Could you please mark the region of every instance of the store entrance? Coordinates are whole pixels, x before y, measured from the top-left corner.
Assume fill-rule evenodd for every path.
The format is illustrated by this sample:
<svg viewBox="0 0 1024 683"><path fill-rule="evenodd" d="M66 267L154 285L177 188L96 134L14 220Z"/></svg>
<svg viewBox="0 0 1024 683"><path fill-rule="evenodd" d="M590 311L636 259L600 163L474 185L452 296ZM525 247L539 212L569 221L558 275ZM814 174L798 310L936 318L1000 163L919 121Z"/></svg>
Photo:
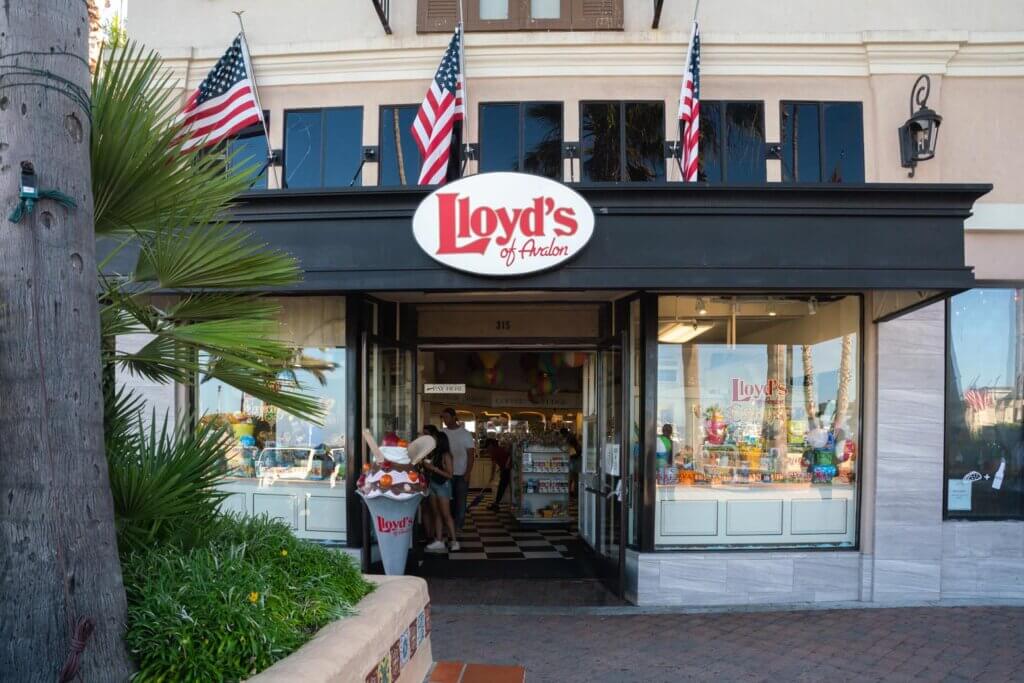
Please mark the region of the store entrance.
<svg viewBox="0 0 1024 683"><path fill-rule="evenodd" d="M361 424L379 439L410 440L427 430L447 428L462 433L476 451L472 467L467 468L464 496L453 481L450 509L461 523L453 535L426 504L421 507L417 535L406 571L429 579L433 595L436 581L483 579L477 586L501 585L511 580L558 579L593 587L594 599L575 604L606 604L594 600L619 599L629 522L629 502L637 494L629 484L637 463L626 440L629 430L623 349L631 297L606 300L602 292L563 294L564 302L552 303L539 293L490 294L471 299L457 295L389 294L396 302L367 297L362 313L364 322ZM374 533L363 515L364 567L379 571ZM499 596L504 601L518 599L513 588ZM526 591L536 599L542 589L532 586ZM456 584L460 600L469 584ZM451 421L441 417L447 408L455 413Z"/></svg>
<svg viewBox="0 0 1024 683"><path fill-rule="evenodd" d="M417 401L424 428L444 428L445 410L454 410L459 427L471 434L477 450L467 476L468 492L464 501L453 491L453 508L462 527L456 530L456 546L448 538L442 523L440 536L447 549L424 544L420 573L437 577L467 576L486 577L515 576L541 578L580 578L594 575L592 563L581 543L579 503L583 449L581 438L585 414L584 374L593 362L593 351L562 349L490 348L475 350L454 346L429 346L420 348L418 367L420 378Z"/></svg>

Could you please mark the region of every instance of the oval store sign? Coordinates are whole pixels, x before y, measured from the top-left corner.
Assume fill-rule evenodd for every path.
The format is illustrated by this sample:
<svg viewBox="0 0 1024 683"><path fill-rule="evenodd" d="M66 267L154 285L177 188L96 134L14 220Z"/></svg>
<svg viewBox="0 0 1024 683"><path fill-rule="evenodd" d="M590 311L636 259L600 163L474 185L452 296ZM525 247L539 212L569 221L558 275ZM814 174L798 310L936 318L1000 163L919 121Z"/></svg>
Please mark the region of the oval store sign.
<svg viewBox="0 0 1024 683"><path fill-rule="evenodd" d="M593 234L594 214L584 198L561 183L542 177L518 173L498 172L470 176L439 188L422 200L413 217L413 233L420 247L432 258L449 267L472 274L495 276L517 276L552 268L576 256L586 245Z"/></svg>

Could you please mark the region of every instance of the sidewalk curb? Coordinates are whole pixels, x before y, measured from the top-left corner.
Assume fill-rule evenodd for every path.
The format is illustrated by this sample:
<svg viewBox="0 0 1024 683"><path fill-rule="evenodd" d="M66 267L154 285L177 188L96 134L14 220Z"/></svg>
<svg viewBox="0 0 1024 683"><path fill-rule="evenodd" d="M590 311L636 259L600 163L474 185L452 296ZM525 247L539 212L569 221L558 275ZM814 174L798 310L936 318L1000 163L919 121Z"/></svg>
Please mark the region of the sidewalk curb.
<svg viewBox="0 0 1024 683"><path fill-rule="evenodd" d="M556 606L454 605L432 604L432 611L437 616L480 615L495 616L632 616L669 614L716 614L845 610L923 608L986 607L1024 608L1024 599L993 599L922 601L907 601L876 603L851 601L827 603L800 603L761 605L681 607L677 606Z"/></svg>

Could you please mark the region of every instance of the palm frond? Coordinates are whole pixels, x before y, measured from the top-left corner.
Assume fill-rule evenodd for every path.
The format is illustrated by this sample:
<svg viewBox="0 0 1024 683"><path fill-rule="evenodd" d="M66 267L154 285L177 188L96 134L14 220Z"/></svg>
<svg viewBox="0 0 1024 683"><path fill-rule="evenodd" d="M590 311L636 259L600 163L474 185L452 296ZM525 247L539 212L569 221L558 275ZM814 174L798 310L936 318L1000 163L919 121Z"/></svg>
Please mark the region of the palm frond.
<svg viewBox="0 0 1024 683"><path fill-rule="evenodd" d="M210 363L202 380L216 379L249 395L260 401L276 407L295 416L322 425L326 411L322 401L303 392L300 384L292 378L283 377L279 374L272 377L226 361Z"/></svg>
<svg viewBox="0 0 1024 683"><path fill-rule="evenodd" d="M294 284L301 278L297 262L293 257L253 241L250 235L224 223L215 223L187 229L169 228L142 239L138 262L133 277L136 282L155 282L161 289L230 289L235 290Z"/></svg>
<svg viewBox="0 0 1024 683"><path fill-rule="evenodd" d="M99 58L92 85L92 126L91 151L96 233L101 234L146 231L169 225L180 226L198 224L197 217L221 214L251 184L252 172L224 173L224 159L199 150L185 151L181 135L183 122L176 116L182 105L180 93L158 55L132 43L103 50Z"/></svg>
<svg viewBox="0 0 1024 683"><path fill-rule="evenodd" d="M193 428L190 420L184 419L176 423L165 417L158 429L155 417L146 431L140 420L136 423L141 436L130 448L108 450L108 467L117 523L118 541L122 552L128 552L168 538L202 534L216 516L220 502L228 495L216 489L223 476L226 456L231 442L230 434L222 428L208 424Z"/></svg>
<svg viewBox="0 0 1024 683"><path fill-rule="evenodd" d="M171 306L164 314L165 319L174 323L184 323L237 318L241 315L248 319L257 320L274 320L280 310L280 305L269 299L256 295L212 294L194 294L183 298Z"/></svg>

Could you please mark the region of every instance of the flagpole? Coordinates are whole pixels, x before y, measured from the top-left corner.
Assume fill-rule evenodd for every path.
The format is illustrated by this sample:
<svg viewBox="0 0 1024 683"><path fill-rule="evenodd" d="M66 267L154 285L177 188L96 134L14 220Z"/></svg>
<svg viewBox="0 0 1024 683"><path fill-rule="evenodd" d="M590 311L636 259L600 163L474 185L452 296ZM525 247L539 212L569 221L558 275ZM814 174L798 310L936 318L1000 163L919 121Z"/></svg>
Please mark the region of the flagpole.
<svg viewBox="0 0 1024 683"><path fill-rule="evenodd" d="M691 27L691 34L687 44L686 59L684 66L684 70L683 79L685 80L690 67L690 61L693 45L693 41L700 2L700 0L696 0L693 15ZM682 163L683 150L685 149L684 140L680 138L679 145L680 156L676 158L678 167L680 171L680 180L685 183L686 182L686 175ZM685 128L681 130L682 135L686 133Z"/></svg>
<svg viewBox="0 0 1024 683"><path fill-rule="evenodd" d="M253 93L261 123L264 131L265 139L267 146L267 166L271 167L278 190L282 188L280 180L274 160L273 150L262 106L259 97L255 74L253 70L242 17L243 11L231 11L237 17L240 27L240 33L242 40L242 52L244 61L253 85Z"/></svg>
<svg viewBox="0 0 1024 683"><path fill-rule="evenodd" d="M469 160L469 143L465 141L468 137L468 113L469 109L468 86L465 70L464 53L465 42L464 19L463 1L459 0L459 19L458 23L459 41L459 74L462 82L463 102L463 108L462 131L463 139L460 146L463 157L462 169L460 171L460 177L464 176L465 168Z"/></svg>

